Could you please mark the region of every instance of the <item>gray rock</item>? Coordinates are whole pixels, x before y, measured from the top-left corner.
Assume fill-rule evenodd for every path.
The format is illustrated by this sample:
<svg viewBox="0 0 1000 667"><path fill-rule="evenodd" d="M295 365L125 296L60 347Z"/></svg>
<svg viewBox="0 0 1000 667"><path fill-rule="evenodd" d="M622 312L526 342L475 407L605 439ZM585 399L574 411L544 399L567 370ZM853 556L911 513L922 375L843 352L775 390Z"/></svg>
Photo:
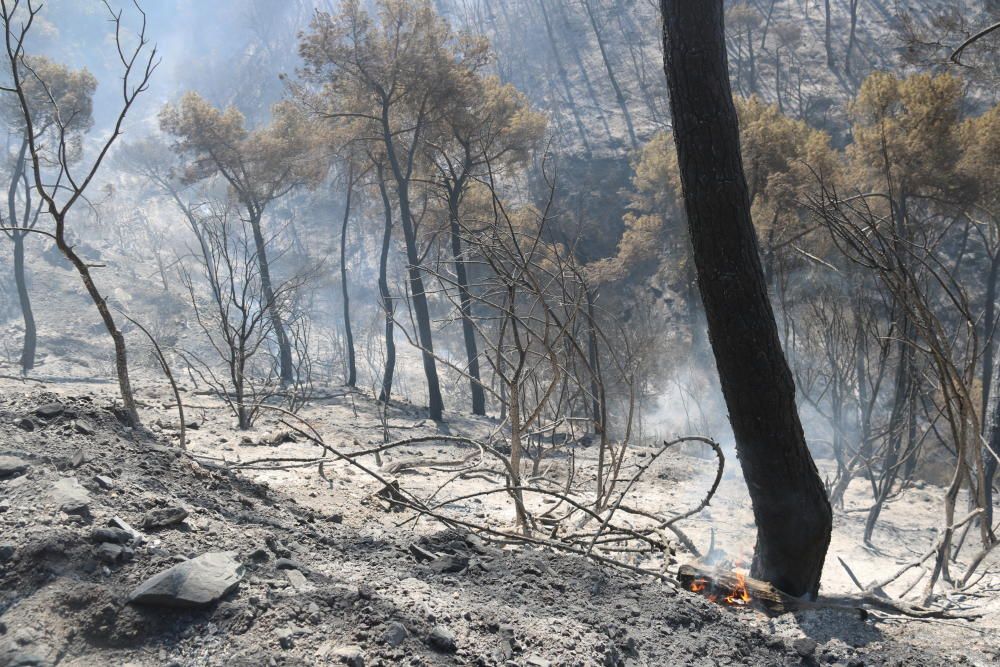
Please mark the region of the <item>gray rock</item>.
<svg viewBox="0 0 1000 667"><path fill-rule="evenodd" d="M0 562L6 562L12 559L16 551L16 546L10 542L0 543Z"/></svg>
<svg viewBox="0 0 1000 667"><path fill-rule="evenodd" d="M9 500L5 499L0 500L0 513L6 512L11 508L11 504Z"/></svg>
<svg viewBox="0 0 1000 667"><path fill-rule="evenodd" d="M112 478L102 475L97 475L94 477L94 481L102 490L109 490L113 488L114 482Z"/></svg>
<svg viewBox="0 0 1000 667"><path fill-rule="evenodd" d="M393 621L388 624L381 637L381 642L391 647L396 647L402 644L407 638L409 633L404 625L399 622Z"/></svg>
<svg viewBox="0 0 1000 667"><path fill-rule="evenodd" d="M127 544L134 540L134 535L128 531L123 529L111 527L101 527L93 529L91 533L91 539L96 542L105 542L117 544Z"/></svg>
<svg viewBox="0 0 1000 667"><path fill-rule="evenodd" d="M95 430L93 426L88 422L84 420L76 420L74 423L74 428L77 433L82 435L89 436L94 434Z"/></svg>
<svg viewBox="0 0 1000 667"><path fill-rule="evenodd" d="M235 558L233 552L210 552L178 564L148 579L133 590L129 597L130 602L172 607L198 607L212 603L236 588L244 576L244 568Z"/></svg>
<svg viewBox="0 0 1000 667"><path fill-rule="evenodd" d="M50 488L49 495L53 502L60 507L73 504L89 504L90 500L89 492L80 483L76 477L64 477L54 482Z"/></svg>
<svg viewBox="0 0 1000 667"><path fill-rule="evenodd" d="M30 467L29 463L21 458L10 456L0 456L0 479L4 479L20 475L27 471Z"/></svg>
<svg viewBox="0 0 1000 667"><path fill-rule="evenodd" d="M19 428L25 431L30 432L34 431L35 427L34 422L30 418L26 417L21 418L16 420L15 423Z"/></svg>
<svg viewBox="0 0 1000 667"><path fill-rule="evenodd" d="M429 568L433 571L441 574L448 573L457 573L467 569L469 562L469 558L463 556L453 555L446 555L436 559L429 564Z"/></svg>
<svg viewBox="0 0 1000 667"><path fill-rule="evenodd" d="M34 411L36 415L44 419L51 419L60 416L65 410L64 406L58 402L50 402L52 403L47 403L40 406Z"/></svg>
<svg viewBox="0 0 1000 667"><path fill-rule="evenodd" d="M815 654L817 647L817 643L814 639L807 637L796 638L792 643L792 647L798 655L804 658L809 657Z"/></svg>
<svg viewBox="0 0 1000 667"><path fill-rule="evenodd" d="M143 528L147 530L156 530L175 525L187 518L188 512L184 508L177 506L169 506L171 507L160 508L149 511L144 516L142 524Z"/></svg>
<svg viewBox="0 0 1000 667"><path fill-rule="evenodd" d="M292 587L299 591L307 590L309 587L308 581L301 571L294 569L284 570L285 575Z"/></svg>
<svg viewBox="0 0 1000 667"><path fill-rule="evenodd" d="M355 645L347 645L333 648L328 655L335 661L353 667L364 667L365 662L362 647Z"/></svg>
<svg viewBox="0 0 1000 667"><path fill-rule="evenodd" d="M99 545L95 553L96 557L100 560L106 563L122 563L131 560L134 556L134 551L127 547L113 543L106 542Z"/></svg>
<svg viewBox="0 0 1000 667"><path fill-rule="evenodd" d="M280 570L288 570L292 569L299 570L306 570L307 568L297 561L289 558L278 558L275 562L275 567Z"/></svg>
<svg viewBox="0 0 1000 667"><path fill-rule="evenodd" d="M433 628L427 639L427 644L436 650L447 653L454 653L457 649L456 638L453 632L446 627L438 625Z"/></svg>

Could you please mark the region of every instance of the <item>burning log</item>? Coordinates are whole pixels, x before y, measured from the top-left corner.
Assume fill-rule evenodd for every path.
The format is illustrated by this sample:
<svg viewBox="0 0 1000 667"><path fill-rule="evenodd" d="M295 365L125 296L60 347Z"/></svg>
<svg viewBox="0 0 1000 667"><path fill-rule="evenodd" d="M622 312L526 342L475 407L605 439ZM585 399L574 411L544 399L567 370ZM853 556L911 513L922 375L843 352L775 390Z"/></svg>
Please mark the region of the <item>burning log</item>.
<svg viewBox="0 0 1000 667"><path fill-rule="evenodd" d="M700 593L712 601L734 606L752 606L756 603L770 613L780 614L795 608L799 601L781 592L769 583L755 579L741 573L716 569L708 569L694 564L686 564L679 567L678 579L684 588L693 592Z"/></svg>
<svg viewBox="0 0 1000 667"><path fill-rule="evenodd" d="M769 583L755 579L741 573L719 569L709 569L696 564L686 564L679 567L677 579L685 589L701 594L710 600L724 605L756 607L775 615L807 609L838 609L866 614L868 610L872 610L915 618L940 619L973 619L983 615L977 611L954 611L924 607L867 592L860 596L822 596L814 601L795 598L784 593Z"/></svg>

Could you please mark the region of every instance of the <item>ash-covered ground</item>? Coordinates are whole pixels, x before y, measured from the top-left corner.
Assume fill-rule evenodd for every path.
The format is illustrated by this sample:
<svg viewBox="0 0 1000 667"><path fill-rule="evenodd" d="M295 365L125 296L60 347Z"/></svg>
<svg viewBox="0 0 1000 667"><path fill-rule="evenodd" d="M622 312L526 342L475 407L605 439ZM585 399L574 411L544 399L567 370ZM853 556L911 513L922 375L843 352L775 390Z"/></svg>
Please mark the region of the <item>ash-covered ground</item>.
<svg viewBox="0 0 1000 667"><path fill-rule="evenodd" d="M238 473L218 461L317 454L309 442L277 442L268 435L273 419L249 435L233 431L227 413L205 396L187 396L190 444L181 452L166 388L151 385L140 388L148 431L123 428L113 409L110 385L26 385L4 381L0 409L0 665L633 665L891 665L994 664L998 657L988 621L905 621L856 611L820 610L770 617L759 610L723 607L662 581L542 549L501 544L392 511L372 498L378 482L332 462L321 478L316 467ZM340 394L305 410L329 443L347 448L383 438L374 403L360 394ZM394 405L389 423L396 437L439 430L413 407ZM680 455L648 482L682 494L684 477L706 462ZM510 509L481 502L464 510L486 522L511 525ZM720 535L738 528L744 516L725 524L726 496L722 493L713 510ZM399 476L404 486L434 488L432 472L416 469ZM448 431L487 432L491 424L454 419ZM443 443L419 455L462 458L458 448ZM148 581L172 567L175 579ZM688 528L700 539L702 527L696 520Z"/></svg>

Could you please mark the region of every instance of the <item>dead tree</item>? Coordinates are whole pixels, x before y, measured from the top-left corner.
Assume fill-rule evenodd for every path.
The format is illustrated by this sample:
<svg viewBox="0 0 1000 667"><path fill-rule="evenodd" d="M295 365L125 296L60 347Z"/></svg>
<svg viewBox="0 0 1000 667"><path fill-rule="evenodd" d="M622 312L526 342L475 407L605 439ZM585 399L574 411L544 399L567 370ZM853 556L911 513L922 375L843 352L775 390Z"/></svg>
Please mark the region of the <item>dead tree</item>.
<svg viewBox="0 0 1000 667"><path fill-rule="evenodd" d="M181 280L188 292L195 320L214 354L207 358L192 349L182 351L190 371L230 407L240 429L248 429L253 425L264 404L280 390L280 374L273 358L265 353L269 342L274 336L271 298L288 298L296 286L290 282L273 285L272 292L264 289L260 257L257 253L252 222L241 218L231 207L221 207L201 221L201 236L206 240L207 256L197 257L210 288L208 302L201 296L199 286L190 273L182 267Z"/></svg>
<svg viewBox="0 0 1000 667"><path fill-rule="evenodd" d="M831 532L832 512L822 483L807 447L795 402L795 386L782 350L766 288L757 239L750 216L750 201L742 164L736 113L729 85L722 0L706 0L695 3L678 0L661 0L664 28L664 64L668 82L680 174L699 285L713 349L744 475L747 481L758 531L752 574L794 596L816 596Z"/></svg>
<svg viewBox="0 0 1000 667"><path fill-rule="evenodd" d="M42 206L54 224L53 238L59 250L76 269L114 344L117 377L126 421L137 427L140 423L129 375L125 338L91 273L94 266L78 254L67 238L67 219L74 205L82 199L101 167L113 144L122 133L124 121L139 95L146 91L150 80L159 62L157 49L149 44L146 34L146 16L137 3L135 8L141 17L141 23L130 49L124 42L121 11L115 12L106 4L114 29L114 37L122 73L120 106L108 138L98 146L96 155L81 172L75 172L70 162L72 147L68 145L67 128L73 119L63 117L59 112L58 102L31 64L25 53L26 40L41 8L30 2L1 0L0 19L5 29L5 45L11 85L1 89L15 95L23 118L34 185ZM26 86L29 79L38 84L46 93L49 103L55 110L52 129L38 125L36 113L27 99ZM48 148L57 158L52 165L42 154L42 144L47 136L56 146Z"/></svg>

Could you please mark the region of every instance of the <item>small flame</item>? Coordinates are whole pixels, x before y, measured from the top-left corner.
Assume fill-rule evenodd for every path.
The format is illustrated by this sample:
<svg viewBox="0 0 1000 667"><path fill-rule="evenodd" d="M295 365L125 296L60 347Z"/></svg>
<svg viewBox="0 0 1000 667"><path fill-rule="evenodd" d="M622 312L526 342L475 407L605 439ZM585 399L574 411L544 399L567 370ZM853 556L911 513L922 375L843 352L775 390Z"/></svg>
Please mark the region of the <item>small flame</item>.
<svg viewBox="0 0 1000 667"><path fill-rule="evenodd" d="M734 572L737 579L737 587L728 595L723 599L727 604L738 605L745 605L752 601L746 586L746 575L740 572Z"/></svg>
<svg viewBox="0 0 1000 667"><path fill-rule="evenodd" d="M748 605L752 600L746 585L746 573L733 571L736 581L736 586L731 589L717 587L717 583L709 579L702 577L692 580L688 587L690 591L703 594L710 602L717 602L729 605L740 606Z"/></svg>

